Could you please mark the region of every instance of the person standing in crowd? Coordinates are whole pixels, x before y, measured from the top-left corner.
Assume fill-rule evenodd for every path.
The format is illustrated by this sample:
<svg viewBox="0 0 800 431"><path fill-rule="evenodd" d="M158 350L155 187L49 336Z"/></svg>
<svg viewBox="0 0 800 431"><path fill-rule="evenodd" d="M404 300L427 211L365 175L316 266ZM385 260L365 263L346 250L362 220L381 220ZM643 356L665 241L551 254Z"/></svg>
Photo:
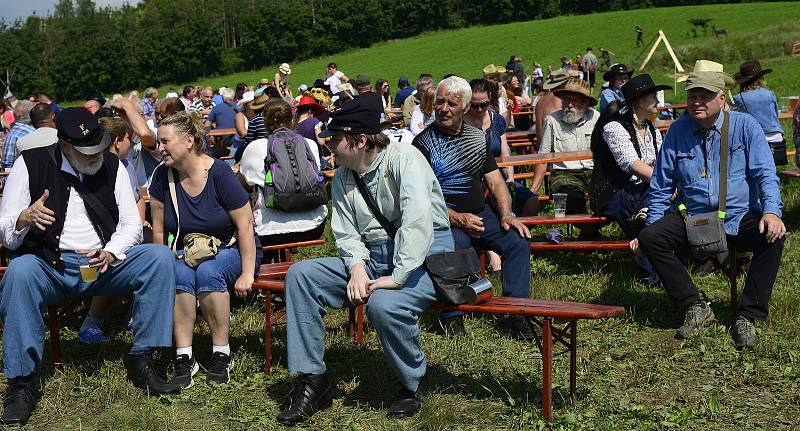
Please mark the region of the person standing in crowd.
<svg viewBox="0 0 800 431"><path fill-rule="evenodd" d="M523 86L523 91L529 98L533 99L536 94L537 96L540 90L543 82L543 72L541 66L537 63L533 63L532 72L526 79Z"/></svg>
<svg viewBox="0 0 800 431"><path fill-rule="evenodd" d="M611 57L615 55L614 53L604 48L600 48L602 64L605 71L609 70L611 66Z"/></svg>
<svg viewBox="0 0 800 431"><path fill-rule="evenodd" d="M16 143L16 154L15 159L20 156L21 152L28 149L40 147L45 147L54 144L58 141L56 126L56 117L51 109L51 105L43 103L37 103L31 110L29 115L32 123L36 130L18 139Z"/></svg>
<svg viewBox="0 0 800 431"><path fill-rule="evenodd" d="M463 249L478 245L485 249L494 251L503 257L503 267L510 270L502 270L503 296L530 298L530 251L529 244L530 232L517 218L512 209L511 196L489 147L484 132L466 123L464 117L472 99L471 87L463 78L452 76L440 82L436 90L436 98L434 102L436 121L415 138L413 144L425 157L431 165L444 195L456 248ZM533 339L532 329L521 316L512 316L500 320L499 329L503 334L526 339ZM463 312L449 313L440 314L440 321L445 333L454 336L464 335ZM493 210L485 206L483 185L487 187L494 206Z"/></svg>
<svg viewBox="0 0 800 431"><path fill-rule="evenodd" d="M229 343L230 303L229 288L239 298L245 297L250 290L261 258L254 231L252 211L248 195L226 163L204 154L205 138L202 123L187 113L181 112L161 120L158 132L159 146L164 162L155 170L149 190L153 224L153 243L170 245L176 251L174 277L177 290L174 302L174 337L176 348L175 371L171 383L185 389L193 385L193 378L199 369L193 350L193 330L197 315L198 302L211 333L212 353L208 367L207 384L226 384L235 361ZM186 248L190 243L189 234L203 234L219 242L219 249L215 255L201 262L187 261Z"/></svg>
<svg viewBox="0 0 800 431"><path fill-rule="evenodd" d="M265 206L264 185L266 174L265 159L270 151L270 138L276 133L291 132L290 140L295 143L305 145L312 155L318 170L320 165L319 153L317 140L304 137L292 131L293 119L291 106L284 99L270 99L263 109L265 126L268 136L251 142L242 155L239 173L248 191L255 191L254 214L256 232L259 236L263 246L314 240L323 237L328 206L324 205L306 211L288 212ZM309 110L316 110L319 105L311 106L307 100L302 111L307 115ZM303 121L312 125L315 117L311 116ZM264 256L266 261L275 256Z"/></svg>
<svg viewBox="0 0 800 431"><path fill-rule="evenodd" d="M389 418L403 418L415 415L421 407L427 384L427 361L420 347L419 315L437 300L431 280L422 266L426 255L453 250L453 242L441 189L431 169L418 151L407 145L389 144L388 139L380 130L379 115L367 101L358 98L344 103L341 109L330 114L332 119L322 137L330 136L329 146L339 164L332 185L333 216L331 225L341 256L303 260L291 266L286 277L286 304L288 368L290 373L299 375L290 405L276 417L280 424L292 426L329 407L335 390L324 361L325 344L324 307L342 308L354 304L367 304L366 312L379 337L387 360L401 384L401 393L386 413ZM364 182L370 196L397 230L393 239L372 214L362 194L356 190L356 177Z"/></svg>
<svg viewBox="0 0 800 431"><path fill-rule="evenodd" d="M596 72L598 63L597 57L594 55L591 47L588 47L583 57L582 62L584 73L584 80L590 83L591 92L593 93L595 85L596 77Z"/></svg>
<svg viewBox="0 0 800 431"><path fill-rule="evenodd" d="M199 91L199 97L194 101L190 107L189 112L198 112L204 120L206 119L215 105L213 100L213 96L214 96L212 87L208 86Z"/></svg>
<svg viewBox="0 0 800 431"><path fill-rule="evenodd" d="M676 252L688 246L685 217L719 210L720 145L728 146L726 209L723 216L728 245L735 241L737 250L754 252L747 275L742 301L731 331L736 348L748 348L756 346L758 338L754 321L767 319L769 301L780 264L786 229L781 218L783 205L773 159L762 128L752 116L725 110L725 80L722 74L714 72L696 72L689 75L686 81L688 115L683 115L671 125L658 156L650 185L647 226L631 244L634 253L639 247L648 258L672 301L684 314L684 321L675 334L679 338L688 338L715 319L713 311L703 299ZM674 211L672 199L677 190L684 210ZM728 142L720 142L724 126L728 129Z"/></svg>
<svg viewBox="0 0 800 431"><path fill-rule="evenodd" d="M337 93L342 90L340 87L342 83L346 83L350 80L343 72L339 71L336 63L331 62L327 66L324 84L328 86L331 90L333 94Z"/></svg>
<svg viewBox="0 0 800 431"><path fill-rule="evenodd" d="M760 62L756 60L749 60L741 64L740 70L733 76L740 88L740 93L733 97L733 103L739 112L745 112L753 116L760 125L771 148L776 156L776 161L784 162L786 148L782 125L778 117L779 113L777 98L773 92L766 87L763 76L772 72L772 69L762 69ZM784 154L777 155L779 151Z"/></svg>
<svg viewBox="0 0 800 431"><path fill-rule="evenodd" d="M158 98L158 89L151 87L145 88L144 97L140 102L142 114L146 120L155 120L155 104Z"/></svg>
<svg viewBox="0 0 800 431"><path fill-rule="evenodd" d="M14 114L15 120L12 126L6 135L3 156L3 167L8 168L12 167L16 159L17 153L16 144L19 139L29 134L33 133L36 129L31 124L30 112L35 104L26 100L19 100L14 109Z"/></svg>
<svg viewBox="0 0 800 431"><path fill-rule="evenodd" d="M134 310L132 317L133 346L125 358L128 381L152 395L176 392L180 387L166 383L159 377L160 371L152 360L153 348L172 346L172 305L174 298L174 258L166 247L150 244L141 246L142 228L127 174L116 156L105 152L111 141L92 114L81 108L64 109L57 121L58 144L26 150L16 162L7 180L0 208L0 243L15 252L0 283L0 320L4 321L3 340L3 375L8 380L2 422L6 425L25 425L41 396L40 367L42 361L45 327L41 312L46 305L90 295L133 296Z"/></svg>
<svg viewBox="0 0 800 431"><path fill-rule="evenodd" d="M603 78L605 81L609 82L609 86L600 93L600 112L604 111L610 102L616 100L620 102L624 102L624 96L621 90L622 86L629 80L634 70L630 70L623 64L614 64L608 71L604 73Z"/></svg>
<svg viewBox="0 0 800 431"><path fill-rule="evenodd" d="M394 108L402 108L407 97L411 95L415 90L415 88L411 87L407 77L401 76L398 80L397 87L398 85L398 90L394 98Z"/></svg>
<svg viewBox="0 0 800 431"><path fill-rule="evenodd" d="M287 63L282 63L279 68L274 77L274 85L278 91L281 97L290 100L293 98L292 91L289 81L289 76L292 72L290 65Z"/></svg>
<svg viewBox="0 0 800 431"><path fill-rule="evenodd" d="M416 91L406 98L403 104L403 117L405 125L410 128L412 121L412 116L416 106L420 104L421 95L434 87L434 80L429 76L422 76L416 81L415 85Z"/></svg>

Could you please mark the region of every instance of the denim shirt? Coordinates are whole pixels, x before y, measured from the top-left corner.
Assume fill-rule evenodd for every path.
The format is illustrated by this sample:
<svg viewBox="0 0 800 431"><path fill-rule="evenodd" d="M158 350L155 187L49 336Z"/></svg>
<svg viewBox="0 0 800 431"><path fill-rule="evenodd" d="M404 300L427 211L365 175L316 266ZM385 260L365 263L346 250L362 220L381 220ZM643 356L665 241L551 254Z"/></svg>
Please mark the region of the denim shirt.
<svg viewBox="0 0 800 431"><path fill-rule="evenodd" d="M779 114L777 99L773 92L763 87L758 87L756 89L739 94L733 97L733 103L739 108L753 116L761 126L765 134L774 133L783 133L783 129L778 118Z"/></svg>
<svg viewBox="0 0 800 431"><path fill-rule="evenodd" d="M717 210L719 205L720 143L720 131L723 121L722 112L711 130L705 132L689 114L685 113L671 125L666 135L661 149L657 157L649 194L650 203L647 220L648 226L663 217L670 207L670 199L674 190L679 190L678 200L686 206L689 216ZM782 202L773 157L762 130L751 115L730 111L729 130L729 151L725 229L727 234L736 235L742 218L749 211L771 213L781 217ZM709 175L701 176L706 168Z"/></svg>
<svg viewBox="0 0 800 431"><path fill-rule="evenodd" d="M609 87L601 91L600 97L600 101L599 112L603 112L608 105L612 102L616 100L622 102L624 101L624 97L621 91L609 86Z"/></svg>

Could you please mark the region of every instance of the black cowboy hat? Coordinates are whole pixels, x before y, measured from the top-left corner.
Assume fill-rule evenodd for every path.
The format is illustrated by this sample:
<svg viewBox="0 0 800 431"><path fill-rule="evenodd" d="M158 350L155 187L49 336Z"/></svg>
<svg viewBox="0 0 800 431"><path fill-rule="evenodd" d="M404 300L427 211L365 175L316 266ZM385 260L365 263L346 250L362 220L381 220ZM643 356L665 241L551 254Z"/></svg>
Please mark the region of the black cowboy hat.
<svg viewBox="0 0 800 431"><path fill-rule="evenodd" d="M311 88L319 88L323 89L329 93L330 95L331 91L330 85L323 83L325 82L321 79L316 79L313 84Z"/></svg>
<svg viewBox="0 0 800 431"><path fill-rule="evenodd" d="M630 76L633 74L634 69L628 69L626 65L619 63L611 66L609 70L603 74L603 80L610 82L613 80L614 76L620 74L624 74Z"/></svg>
<svg viewBox="0 0 800 431"><path fill-rule="evenodd" d="M656 85L649 74L641 74L630 79L627 83L622 86L621 90L625 99L624 103L629 106L633 100L650 93L653 93L662 90L671 90L673 87L666 85Z"/></svg>
<svg viewBox="0 0 800 431"><path fill-rule="evenodd" d="M734 78L739 85L747 85L755 81L764 75L772 72L772 69L762 69L759 60L749 60L741 64L740 69L734 76Z"/></svg>

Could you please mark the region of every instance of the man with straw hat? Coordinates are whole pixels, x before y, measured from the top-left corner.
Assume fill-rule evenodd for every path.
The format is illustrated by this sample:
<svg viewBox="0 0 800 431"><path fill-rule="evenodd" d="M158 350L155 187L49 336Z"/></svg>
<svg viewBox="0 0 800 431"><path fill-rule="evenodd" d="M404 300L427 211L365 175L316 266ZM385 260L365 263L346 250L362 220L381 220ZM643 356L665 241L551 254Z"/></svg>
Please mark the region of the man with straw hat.
<svg viewBox="0 0 800 431"><path fill-rule="evenodd" d="M675 252L688 245L685 217L717 211L723 220L728 243L735 242L738 250L754 252L746 281L741 305L731 331L736 348L754 347L758 340L754 321L767 319L768 305L780 262L784 242L785 226L781 219L783 205L773 159L762 129L751 115L724 111L726 79L721 72L692 72L686 79L688 114L682 116L671 125L657 158L651 182L647 226L631 244L631 249L641 248L647 256L673 302L685 313L684 321L675 337L688 338L713 321L715 315L702 296ZM720 157L721 137L727 127L728 153L725 208L720 205L719 184L721 174ZM681 212L670 210L676 190Z"/></svg>

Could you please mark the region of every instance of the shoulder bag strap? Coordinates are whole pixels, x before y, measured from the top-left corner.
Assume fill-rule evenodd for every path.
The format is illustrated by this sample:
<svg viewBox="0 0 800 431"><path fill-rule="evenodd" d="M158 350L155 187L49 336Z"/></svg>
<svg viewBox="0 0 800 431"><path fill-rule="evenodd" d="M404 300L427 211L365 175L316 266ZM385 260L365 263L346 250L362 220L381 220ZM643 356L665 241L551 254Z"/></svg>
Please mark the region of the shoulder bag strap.
<svg viewBox="0 0 800 431"><path fill-rule="evenodd" d="M173 252L177 251L176 250L176 246L180 232L180 224L179 209L177 201L175 181L173 170L172 168L167 167L168 171L168 181L171 199L174 210L176 215L177 227L177 232L175 238L174 237L171 245L170 245Z"/></svg>
<svg viewBox="0 0 800 431"><path fill-rule="evenodd" d="M360 193L373 215L379 222L390 238L394 239L398 230L380 211L375 200L369 191L365 182L355 171L350 170L354 178L357 187Z"/></svg>
<svg viewBox="0 0 800 431"><path fill-rule="evenodd" d="M720 218L725 218L727 192L727 179L729 143L729 113L726 109L723 113L724 117L721 133L720 148L720 161L719 206L719 214Z"/></svg>

